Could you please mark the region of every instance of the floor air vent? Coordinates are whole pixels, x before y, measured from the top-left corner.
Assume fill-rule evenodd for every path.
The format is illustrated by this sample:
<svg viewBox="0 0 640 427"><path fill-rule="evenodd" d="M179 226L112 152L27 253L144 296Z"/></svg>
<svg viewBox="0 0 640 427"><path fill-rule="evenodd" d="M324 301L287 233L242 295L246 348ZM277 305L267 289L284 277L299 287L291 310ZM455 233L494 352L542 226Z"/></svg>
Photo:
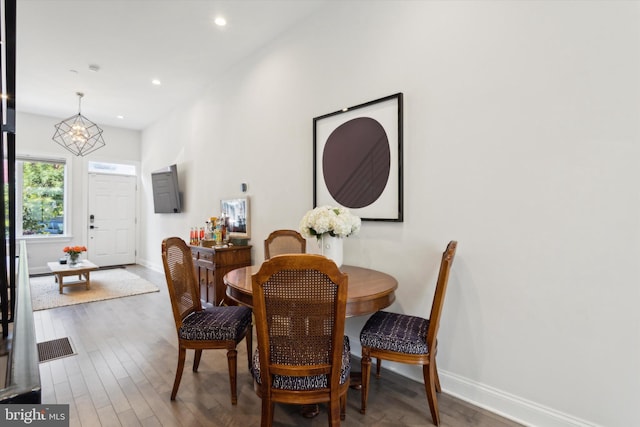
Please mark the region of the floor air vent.
<svg viewBox="0 0 640 427"><path fill-rule="evenodd" d="M41 363L77 354L74 351L70 341L67 337L44 342L37 343L39 360Z"/></svg>

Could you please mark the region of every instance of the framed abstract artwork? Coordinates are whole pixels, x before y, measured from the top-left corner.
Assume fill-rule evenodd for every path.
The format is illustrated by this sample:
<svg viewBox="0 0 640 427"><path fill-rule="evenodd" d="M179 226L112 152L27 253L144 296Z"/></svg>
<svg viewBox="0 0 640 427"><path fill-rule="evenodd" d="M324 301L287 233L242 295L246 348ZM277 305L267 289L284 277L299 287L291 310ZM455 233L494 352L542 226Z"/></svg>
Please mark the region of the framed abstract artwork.
<svg viewBox="0 0 640 427"><path fill-rule="evenodd" d="M363 220L403 222L403 171L402 152L403 130L403 93L399 93L313 118L313 143L314 207L326 205L345 207Z"/></svg>

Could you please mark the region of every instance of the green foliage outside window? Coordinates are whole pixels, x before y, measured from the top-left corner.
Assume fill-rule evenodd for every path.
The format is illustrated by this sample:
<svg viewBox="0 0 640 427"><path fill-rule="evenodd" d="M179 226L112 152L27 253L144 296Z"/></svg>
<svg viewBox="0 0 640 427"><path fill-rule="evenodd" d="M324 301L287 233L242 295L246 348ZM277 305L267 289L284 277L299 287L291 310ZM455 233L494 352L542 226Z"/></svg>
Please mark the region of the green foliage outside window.
<svg viewBox="0 0 640 427"><path fill-rule="evenodd" d="M65 165L61 163L23 161L22 188L22 203L23 235L64 234L64 179Z"/></svg>

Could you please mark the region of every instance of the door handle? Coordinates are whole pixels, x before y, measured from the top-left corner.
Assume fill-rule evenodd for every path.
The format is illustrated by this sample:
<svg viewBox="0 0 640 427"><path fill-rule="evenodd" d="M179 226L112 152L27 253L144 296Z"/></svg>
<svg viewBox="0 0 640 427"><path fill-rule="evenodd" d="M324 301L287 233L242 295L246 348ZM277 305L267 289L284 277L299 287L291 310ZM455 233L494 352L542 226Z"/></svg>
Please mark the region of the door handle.
<svg viewBox="0 0 640 427"><path fill-rule="evenodd" d="M90 229L94 229L99 228L99 227L92 225L90 225Z"/></svg>

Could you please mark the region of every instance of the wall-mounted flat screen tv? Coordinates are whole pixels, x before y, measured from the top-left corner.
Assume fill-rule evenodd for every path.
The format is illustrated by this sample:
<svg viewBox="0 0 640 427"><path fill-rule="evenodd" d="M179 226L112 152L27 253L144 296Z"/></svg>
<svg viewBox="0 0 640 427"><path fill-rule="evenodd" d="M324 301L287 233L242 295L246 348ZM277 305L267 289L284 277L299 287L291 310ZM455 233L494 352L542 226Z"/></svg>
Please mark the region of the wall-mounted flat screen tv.
<svg viewBox="0 0 640 427"><path fill-rule="evenodd" d="M153 196L154 208L155 213L181 213L181 201L179 187L178 183L177 166L174 164L165 168L152 172L151 176Z"/></svg>

